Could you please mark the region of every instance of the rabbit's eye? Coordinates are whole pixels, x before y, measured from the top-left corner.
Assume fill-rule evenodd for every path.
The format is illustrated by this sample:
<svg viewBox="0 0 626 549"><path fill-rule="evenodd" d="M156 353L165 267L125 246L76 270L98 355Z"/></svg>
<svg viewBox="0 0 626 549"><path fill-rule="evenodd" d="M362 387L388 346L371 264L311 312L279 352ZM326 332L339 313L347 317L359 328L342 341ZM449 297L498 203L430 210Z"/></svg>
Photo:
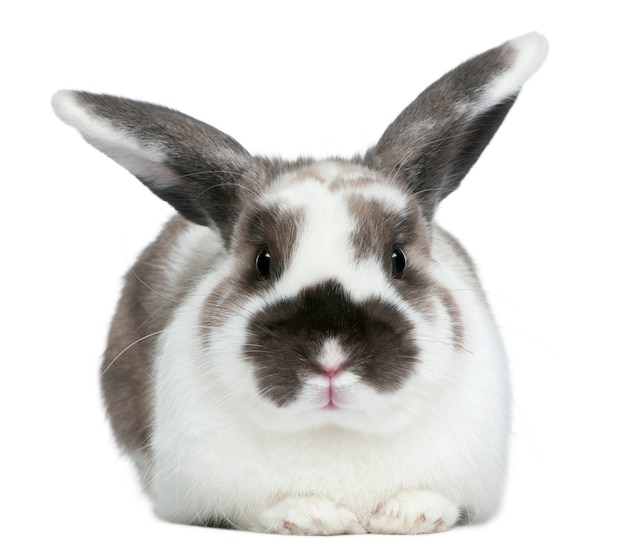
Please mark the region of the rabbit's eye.
<svg viewBox="0 0 626 549"><path fill-rule="evenodd" d="M258 274L261 278L266 279L270 277L271 271L271 257L269 252L267 249L263 249L259 253L256 258L256 269Z"/></svg>
<svg viewBox="0 0 626 549"><path fill-rule="evenodd" d="M406 258L404 252L399 248L394 248L392 255L392 276L397 279L401 279L406 265Z"/></svg>

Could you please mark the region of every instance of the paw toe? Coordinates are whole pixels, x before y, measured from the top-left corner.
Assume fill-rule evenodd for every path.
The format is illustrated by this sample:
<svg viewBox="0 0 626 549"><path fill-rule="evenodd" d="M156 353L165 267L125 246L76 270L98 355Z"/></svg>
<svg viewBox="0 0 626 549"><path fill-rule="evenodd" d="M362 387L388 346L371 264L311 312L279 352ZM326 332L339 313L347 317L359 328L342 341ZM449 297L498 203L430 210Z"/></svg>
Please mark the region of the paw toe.
<svg viewBox="0 0 626 549"><path fill-rule="evenodd" d="M308 497L290 497L282 500L267 509L260 515L258 530L273 533L300 535L330 535L366 533L365 529L354 514L349 510L337 503L322 497L310 496Z"/></svg>
<svg viewBox="0 0 626 549"><path fill-rule="evenodd" d="M398 494L378 507L374 512L367 523L368 531L373 533L390 534L418 534L440 532L452 527L457 521L460 515L458 506L440 494L427 491L406 491Z"/></svg>

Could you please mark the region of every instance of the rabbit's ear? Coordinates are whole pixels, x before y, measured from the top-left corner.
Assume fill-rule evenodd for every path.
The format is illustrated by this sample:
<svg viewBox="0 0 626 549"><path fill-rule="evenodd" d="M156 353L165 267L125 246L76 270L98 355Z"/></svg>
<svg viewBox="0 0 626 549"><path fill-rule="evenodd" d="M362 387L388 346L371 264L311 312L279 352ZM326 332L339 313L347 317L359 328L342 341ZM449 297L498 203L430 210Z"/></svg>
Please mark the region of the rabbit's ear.
<svg viewBox="0 0 626 549"><path fill-rule="evenodd" d="M541 34L531 33L508 42L471 59L451 71L429 87L412 102L387 129L376 146L367 152L365 162L394 178L402 177L419 197L427 216L431 220L438 203L456 188L482 152L500 125L513 103L522 85L541 65L547 54L547 42Z"/></svg>
<svg viewBox="0 0 626 549"><path fill-rule="evenodd" d="M88 142L129 170L156 194L171 204L189 220L218 229L227 243L239 210L247 173L255 165L255 159L237 142L217 129L176 111L155 105L112 96L73 91L58 91L52 100L54 110L62 120L79 130Z"/></svg>

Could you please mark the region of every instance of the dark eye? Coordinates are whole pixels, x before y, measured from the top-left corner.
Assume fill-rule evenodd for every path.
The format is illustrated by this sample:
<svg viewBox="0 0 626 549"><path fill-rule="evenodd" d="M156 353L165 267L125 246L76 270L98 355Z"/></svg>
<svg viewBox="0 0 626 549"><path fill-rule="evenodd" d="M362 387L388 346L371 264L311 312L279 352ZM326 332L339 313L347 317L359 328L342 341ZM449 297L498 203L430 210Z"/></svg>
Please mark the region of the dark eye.
<svg viewBox="0 0 626 549"><path fill-rule="evenodd" d="M266 279L270 277L271 273L271 257L269 252L267 249L263 249L259 253L256 258L256 270L260 277Z"/></svg>
<svg viewBox="0 0 626 549"><path fill-rule="evenodd" d="M406 265L406 258L403 251L399 248L394 248L392 255L392 276L397 279L401 278Z"/></svg>

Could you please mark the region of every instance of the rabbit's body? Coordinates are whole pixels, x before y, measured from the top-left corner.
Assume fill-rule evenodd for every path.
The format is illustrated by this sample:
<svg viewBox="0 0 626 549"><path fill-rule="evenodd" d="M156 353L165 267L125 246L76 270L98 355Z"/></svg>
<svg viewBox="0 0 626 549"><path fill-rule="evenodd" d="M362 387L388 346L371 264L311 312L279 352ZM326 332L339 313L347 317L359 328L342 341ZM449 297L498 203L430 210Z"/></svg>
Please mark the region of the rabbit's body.
<svg viewBox="0 0 626 549"><path fill-rule="evenodd" d="M432 220L437 202L456 187L511 106L511 73L529 73L529 67L505 71L523 44L541 54L544 42L533 34L482 55L481 78L488 78L490 66L497 84L462 91L445 116L445 147L428 119L415 121L417 106L411 105L362 159L286 163L251 157L241 146L217 130L167 109L104 96L68 93L57 100L57 111L84 132L88 140L130 169L158 195L174 204L184 217L176 216L131 269L113 322L103 366L103 390L116 438L134 459L159 515L169 520L286 533L396 532L415 533L443 530L463 517L483 520L496 510L505 480L511 403L506 361L500 337L470 259L459 244ZM454 71L442 79L437 94L455 80ZM474 59L461 72L466 80ZM481 138L468 144L466 136Z"/></svg>

